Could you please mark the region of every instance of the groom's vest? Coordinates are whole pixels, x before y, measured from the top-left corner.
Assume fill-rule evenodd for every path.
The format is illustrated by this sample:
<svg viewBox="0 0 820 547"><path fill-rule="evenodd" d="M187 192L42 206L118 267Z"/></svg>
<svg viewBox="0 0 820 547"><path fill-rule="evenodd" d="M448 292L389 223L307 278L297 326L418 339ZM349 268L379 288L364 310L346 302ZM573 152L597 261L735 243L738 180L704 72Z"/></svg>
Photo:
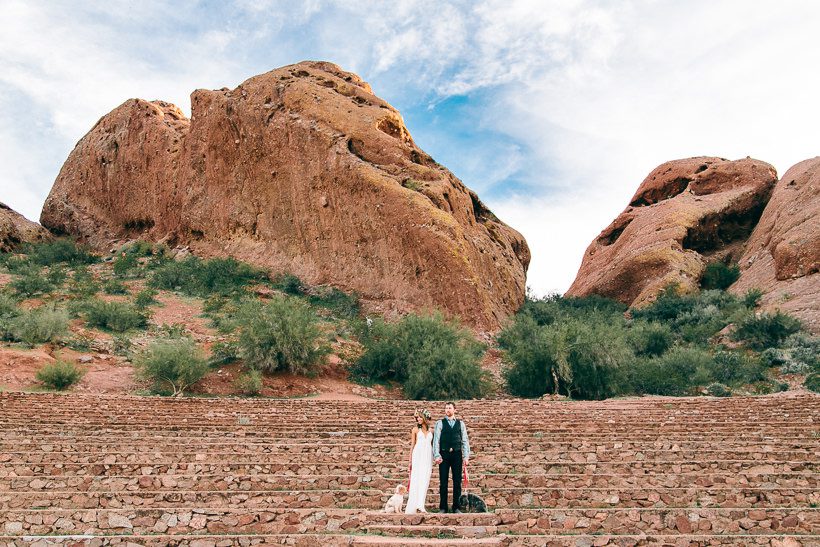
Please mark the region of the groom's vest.
<svg viewBox="0 0 820 547"><path fill-rule="evenodd" d="M442 420L442 428L440 438L440 450L442 453L447 452L460 452L462 449L462 433L460 420L456 419L452 428L446 418Z"/></svg>

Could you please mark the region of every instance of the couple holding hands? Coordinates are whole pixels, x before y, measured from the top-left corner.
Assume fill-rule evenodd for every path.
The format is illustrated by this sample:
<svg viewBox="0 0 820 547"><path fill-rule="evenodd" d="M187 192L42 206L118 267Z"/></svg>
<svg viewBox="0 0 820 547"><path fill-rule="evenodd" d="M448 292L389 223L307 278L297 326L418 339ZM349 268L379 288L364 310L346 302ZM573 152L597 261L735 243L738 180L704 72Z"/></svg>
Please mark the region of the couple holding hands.
<svg viewBox="0 0 820 547"><path fill-rule="evenodd" d="M470 455L470 446L465 423L455 416L456 408L454 402L446 402L445 407L445 417L436 422L432 430L430 428L431 413L427 410L416 411L414 415L416 423L411 432L411 455L408 499L405 513L426 512L425 505L427 493L434 463L438 465L440 474L440 512L460 513L462 473L466 481L466 468ZM450 473L453 481L453 505L448 507L448 487Z"/></svg>

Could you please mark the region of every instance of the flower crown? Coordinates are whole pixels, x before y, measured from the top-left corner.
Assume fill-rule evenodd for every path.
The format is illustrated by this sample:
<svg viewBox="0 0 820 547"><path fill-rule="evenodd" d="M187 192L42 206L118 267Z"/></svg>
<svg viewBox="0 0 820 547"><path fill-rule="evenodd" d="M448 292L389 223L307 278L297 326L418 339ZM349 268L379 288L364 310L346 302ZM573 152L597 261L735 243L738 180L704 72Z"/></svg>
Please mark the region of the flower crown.
<svg viewBox="0 0 820 547"><path fill-rule="evenodd" d="M424 418L428 423L431 419L431 415L430 411L425 409L426 410L418 409L414 414L414 416L420 416Z"/></svg>

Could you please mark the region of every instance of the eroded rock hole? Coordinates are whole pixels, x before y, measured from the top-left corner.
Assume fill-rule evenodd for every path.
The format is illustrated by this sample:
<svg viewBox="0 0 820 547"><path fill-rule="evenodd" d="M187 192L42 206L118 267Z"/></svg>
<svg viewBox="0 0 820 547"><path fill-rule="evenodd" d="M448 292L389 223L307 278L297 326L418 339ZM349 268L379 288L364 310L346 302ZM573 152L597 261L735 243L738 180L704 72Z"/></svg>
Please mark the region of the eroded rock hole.
<svg viewBox="0 0 820 547"><path fill-rule="evenodd" d="M364 144L361 140L353 138L349 138L347 144L348 150L355 155L360 159L364 161L368 161L364 156L362 152Z"/></svg>
<svg viewBox="0 0 820 547"><path fill-rule="evenodd" d="M707 255L719 250L734 242L747 239L757 224L765 207L766 202L759 202L748 210L739 212L735 211L711 214L706 216L694 227L688 229L685 237L682 242L682 247L689 250L693 250L703 255Z"/></svg>
<svg viewBox="0 0 820 547"><path fill-rule="evenodd" d="M378 124L378 129L394 138L400 138L402 134L401 128L392 120L388 118L381 120Z"/></svg>
<svg viewBox="0 0 820 547"><path fill-rule="evenodd" d="M627 218L627 219L617 222L606 230L598 237L597 242L604 246L609 246L616 242L628 225L632 222L633 218Z"/></svg>
<svg viewBox="0 0 820 547"><path fill-rule="evenodd" d="M306 71L302 70L298 70L293 73L294 76L299 77L306 77L310 75L310 73Z"/></svg>
<svg viewBox="0 0 820 547"><path fill-rule="evenodd" d="M127 230L132 231L144 231L149 229L154 226L154 220L149 218L137 218L128 220L123 223L123 227Z"/></svg>
<svg viewBox="0 0 820 547"><path fill-rule="evenodd" d="M629 205L637 207L649 205L668 199L680 194L685 191L691 181L689 177L679 177L670 181L660 188L652 188L648 189L634 199Z"/></svg>
<svg viewBox="0 0 820 547"><path fill-rule="evenodd" d="M695 174L701 173L702 172L708 169L708 165L706 164L701 164L695 172Z"/></svg>
<svg viewBox="0 0 820 547"><path fill-rule="evenodd" d="M469 193L475 217L478 221L483 222L489 220L498 222L497 218L492 211L488 209L474 192L470 191Z"/></svg>

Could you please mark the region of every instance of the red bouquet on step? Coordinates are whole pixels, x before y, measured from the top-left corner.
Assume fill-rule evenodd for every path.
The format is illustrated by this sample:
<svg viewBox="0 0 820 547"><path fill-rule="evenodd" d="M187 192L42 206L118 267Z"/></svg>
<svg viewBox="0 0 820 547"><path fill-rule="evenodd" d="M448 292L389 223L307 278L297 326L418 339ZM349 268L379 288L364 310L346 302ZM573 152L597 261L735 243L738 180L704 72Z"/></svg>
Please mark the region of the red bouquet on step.
<svg viewBox="0 0 820 547"><path fill-rule="evenodd" d="M467 464L464 464L463 468L462 477L462 483L465 487L469 485L469 477L467 468Z"/></svg>

